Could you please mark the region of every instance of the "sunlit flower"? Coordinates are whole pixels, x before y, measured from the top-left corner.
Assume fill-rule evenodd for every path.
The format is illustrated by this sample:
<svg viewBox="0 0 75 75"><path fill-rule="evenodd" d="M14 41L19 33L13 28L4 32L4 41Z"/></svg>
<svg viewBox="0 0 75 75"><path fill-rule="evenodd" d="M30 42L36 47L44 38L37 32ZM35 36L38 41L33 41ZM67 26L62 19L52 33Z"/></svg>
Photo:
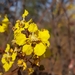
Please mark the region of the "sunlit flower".
<svg viewBox="0 0 75 75"><path fill-rule="evenodd" d="M13 51L10 53L11 48L10 50L10 45L8 43L7 46L5 50L6 53L4 53L2 58L1 61L3 65L3 69L4 67L5 71L8 71L10 69L14 62L16 58L17 54L18 53Z"/></svg>
<svg viewBox="0 0 75 75"><path fill-rule="evenodd" d="M47 51L46 48L50 46L50 44L49 40L50 36L49 31L45 29L39 30L37 26L34 22L33 23L31 18L29 21L26 21L25 17L29 14L27 10L25 10L23 15L22 16L23 19L21 20L17 20L13 28L11 29L13 29L14 39L12 40L12 44L10 45L11 44L7 44L5 51L5 52L2 57L1 61L3 65L3 69L4 67L5 71L8 71L11 67L15 61L17 56L17 63L18 67L21 67L24 71L27 67L27 64L25 63L29 62L37 65L38 66L40 65L39 62L40 64L39 60L39 56L43 56L46 52ZM0 32L4 32L8 30L9 19L8 19L6 15L5 17L2 21L2 24L0 26ZM29 68L29 74L30 74L34 72L33 68Z"/></svg>
<svg viewBox="0 0 75 75"><path fill-rule="evenodd" d="M39 40L36 34L33 33L29 35L30 40L33 41L38 41Z"/></svg>
<svg viewBox="0 0 75 75"><path fill-rule="evenodd" d="M7 61L3 66L3 68L6 70L4 71L8 71L11 67L13 63L13 62L10 61L9 64Z"/></svg>
<svg viewBox="0 0 75 75"><path fill-rule="evenodd" d="M37 44L36 45L34 48L34 52L36 56L37 55L40 56L44 54L46 50L46 46L41 43Z"/></svg>
<svg viewBox="0 0 75 75"><path fill-rule="evenodd" d="M5 30L3 26L0 26L0 30L1 34L3 32L5 32Z"/></svg>
<svg viewBox="0 0 75 75"><path fill-rule="evenodd" d="M6 15L5 17L2 21L2 25L0 25L0 32L2 33L6 31L7 31L9 22L9 20Z"/></svg>
<svg viewBox="0 0 75 75"><path fill-rule="evenodd" d="M16 44L20 45L24 45L25 44L26 36L24 34L20 33L21 34L16 35L14 38Z"/></svg>
<svg viewBox="0 0 75 75"><path fill-rule="evenodd" d="M17 53L18 52L13 52L11 56L12 57L12 61L14 61L16 59Z"/></svg>
<svg viewBox="0 0 75 75"><path fill-rule="evenodd" d="M26 15L27 16L29 14L27 10L25 10L23 15L22 16L24 19Z"/></svg>
<svg viewBox="0 0 75 75"><path fill-rule="evenodd" d="M32 47L30 46L32 45L24 45L22 51L24 53L27 55L30 55L33 51Z"/></svg>
<svg viewBox="0 0 75 75"><path fill-rule="evenodd" d="M5 15L4 19L1 21L5 23L10 21L9 20L9 18L8 20L7 15Z"/></svg>
<svg viewBox="0 0 75 75"><path fill-rule="evenodd" d="M48 41L48 40L50 37L49 31L44 29L44 30L39 31L38 36L39 40L40 38L42 42L44 42Z"/></svg>
<svg viewBox="0 0 75 75"><path fill-rule="evenodd" d="M19 67L22 67L24 71L27 67L27 66L23 59L19 59L17 63Z"/></svg>
<svg viewBox="0 0 75 75"><path fill-rule="evenodd" d="M10 48L10 45L8 43L7 46L5 50L5 52L9 52Z"/></svg>
<svg viewBox="0 0 75 75"><path fill-rule="evenodd" d="M29 26L28 31L31 32L36 32L38 29L37 25L35 23L31 23Z"/></svg>

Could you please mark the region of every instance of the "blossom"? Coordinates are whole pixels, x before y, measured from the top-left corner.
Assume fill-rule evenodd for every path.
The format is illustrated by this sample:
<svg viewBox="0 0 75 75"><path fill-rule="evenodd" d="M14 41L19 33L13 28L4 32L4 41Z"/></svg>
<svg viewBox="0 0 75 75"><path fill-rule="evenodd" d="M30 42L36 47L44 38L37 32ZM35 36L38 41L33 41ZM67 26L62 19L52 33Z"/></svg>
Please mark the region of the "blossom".
<svg viewBox="0 0 75 75"><path fill-rule="evenodd" d="M38 41L39 40L36 34L33 33L29 35L30 40L33 41Z"/></svg>
<svg viewBox="0 0 75 75"><path fill-rule="evenodd" d="M0 32L2 33L6 31L7 31L9 22L9 20L6 15L5 17L2 21L2 25L0 25Z"/></svg>
<svg viewBox="0 0 75 75"><path fill-rule="evenodd" d="M12 61L14 61L16 59L17 53L18 52L13 52L11 56L12 57Z"/></svg>
<svg viewBox="0 0 75 75"><path fill-rule="evenodd" d="M7 46L5 50L5 52L8 52L10 48L10 45L8 43Z"/></svg>
<svg viewBox="0 0 75 75"><path fill-rule="evenodd" d="M3 26L0 26L0 30L1 34L3 32L5 32L5 30Z"/></svg>
<svg viewBox="0 0 75 75"><path fill-rule="evenodd" d="M34 54L40 56L44 54L46 50L46 46L41 43L37 44L36 45L34 48Z"/></svg>
<svg viewBox="0 0 75 75"><path fill-rule="evenodd" d="M2 63L5 64L7 62L5 58L7 57L7 54L3 54L3 56L1 60Z"/></svg>
<svg viewBox="0 0 75 75"><path fill-rule="evenodd" d="M33 51L32 47L30 46L32 45L24 45L22 51L24 53L27 55L30 55Z"/></svg>
<svg viewBox="0 0 75 75"><path fill-rule="evenodd" d="M1 61L3 65L3 69L4 67L5 71L8 71L10 69L14 62L16 58L17 54L18 53L13 51L10 53L11 48L10 50L10 45L8 43L7 46L5 50L6 53L4 53L2 58Z"/></svg>
<svg viewBox="0 0 75 75"><path fill-rule="evenodd" d="M13 63L13 62L10 61L9 64L7 61L3 66L3 68L6 70L4 71L8 71L11 67Z"/></svg>
<svg viewBox="0 0 75 75"><path fill-rule="evenodd" d="M16 57L18 57L17 60L17 65L25 70L27 67L26 61L27 62L28 62L38 65L36 66L40 66L39 61L39 57L44 55L45 56L44 54L46 54L47 50L46 50L50 45L49 39L50 37L49 31L45 29L39 30L37 26L34 22L33 23L31 18L29 21L24 20L26 19L24 18L29 14L27 10L25 10L23 16L22 14L23 19L21 20L17 20L14 27L13 26L14 39L12 41L11 47L10 44L7 44L7 46L5 50L5 52L2 57L1 61L3 65L3 69L4 67L5 71L8 71L11 67L15 61L16 59ZM5 18L1 21L3 22L0 26L0 32L4 32L8 30L8 25L9 21L6 15ZM32 68L29 68L29 74L32 74L34 71Z"/></svg>
<svg viewBox="0 0 75 75"><path fill-rule="evenodd" d="M7 54L4 54L1 61L3 64L3 69L4 67L5 71L8 71L11 67L14 62L9 60L12 58Z"/></svg>
<svg viewBox="0 0 75 75"><path fill-rule="evenodd" d="M8 20L7 15L5 15L4 19L1 21L5 23L10 21L9 20L9 18Z"/></svg>
<svg viewBox="0 0 75 75"><path fill-rule="evenodd" d="M19 59L17 63L17 64L19 67L23 67L23 71L24 70L28 67L27 66L23 59Z"/></svg>
<svg viewBox="0 0 75 75"><path fill-rule="evenodd" d="M15 43L19 45L20 47L20 45L24 45L25 43L26 37L27 36L21 33L20 33L18 34L14 37Z"/></svg>
<svg viewBox="0 0 75 75"><path fill-rule="evenodd" d="M27 16L29 14L27 10L25 10L23 15L22 16L24 19L26 15Z"/></svg>
<svg viewBox="0 0 75 75"><path fill-rule="evenodd" d="M49 31L45 29L38 32L38 38L43 42L49 41L48 40L50 37Z"/></svg>
<svg viewBox="0 0 75 75"><path fill-rule="evenodd" d="M36 32L38 29L37 25L35 23L31 23L29 26L28 31L31 32Z"/></svg>

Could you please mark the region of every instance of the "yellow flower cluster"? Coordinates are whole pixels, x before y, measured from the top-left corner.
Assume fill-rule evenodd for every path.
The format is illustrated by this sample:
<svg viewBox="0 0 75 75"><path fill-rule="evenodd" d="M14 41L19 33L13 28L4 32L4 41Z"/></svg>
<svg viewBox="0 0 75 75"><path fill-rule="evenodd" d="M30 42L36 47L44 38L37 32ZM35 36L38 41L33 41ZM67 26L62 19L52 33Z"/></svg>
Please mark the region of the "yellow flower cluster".
<svg viewBox="0 0 75 75"><path fill-rule="evenodd" d="M14 29L14 43L15 43L20 46L22 46L22 50L23 54L27 55L31 55L32 53L38 56L40 56L44 54L46 50L47 46L48 48L50 44L48 40L50 37L49 31L45 29L41 30L39 30L37 26L34 22L33 23L31 19L28 21L27 21L24 19L20 21L20 20L17 21L13 29ZM22 14L23 18L24 18L28 15L28 11L26 9L23 15Z"/></svg>
<svg viewBox="0 0 75 75"><path fill-rule="evenodd" d="M7 46L5 50L5 54L4 52L1 62L3 63L3 68L6 70L4 71L8 71L10 69L14 62L16 58L17 54L17 52L15 50L11 49L10 50L10 45L8 43Z"/></svg>
<svg viewBox="0 0 75 75"><path fill-rule="evenodd" d="M5 16L0 25L0 31L1 33L7 31L9 23L9 18L8 20L7 16Z"/></svg>
<svg viewBox="0 0 75 75"><path fill-rule="evenodd" d="M45 53L47 48L47 46L48 48L50 44L49 41L50 35L48 30L45 29L39 30L37 26L32 20L31 18L29 21L25 21L27 20L25 19L28 14L29 14L27 10L26 9L23 15L22 14L23 20L17 20L14 27L13 26L14 38L12 41L13 44L11 45L15 47L14 48L14 49L10 47L10 46L8 43L6 49L5 48L5 53L4 53L1 61L3 64L3 69L4 67L5 71L8 71L10 69L14 62L17 56L18 58L19 56L17 63L18 66L23 68L24 71L27 67L27 66L26 62L29 61L25 58L30 55L30 56L33 55L31 56L35 57L33 56L38 57L37 59ZM31 58L35 61L33 63L36 63L34 64L39 65L39 61L35 62L37 60L34 60L34 58ZM7 22L9 21L6 16L4 20L2 21ZM7 30L4 29L4 31L1 30L0 32L3 32ZM4 27L6 28L8 26Z"/></svg>

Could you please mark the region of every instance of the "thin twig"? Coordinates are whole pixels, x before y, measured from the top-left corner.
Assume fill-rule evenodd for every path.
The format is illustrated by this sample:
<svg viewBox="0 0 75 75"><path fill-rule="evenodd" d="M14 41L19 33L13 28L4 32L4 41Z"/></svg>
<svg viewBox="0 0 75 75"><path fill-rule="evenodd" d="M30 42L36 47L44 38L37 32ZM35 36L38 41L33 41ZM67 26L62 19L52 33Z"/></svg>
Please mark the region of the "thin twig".
<svg viewBox="0 0 75 75"><path fill-rule="evenodd" d="M43 13L39 19L40 20L36 23L39 24L41 22L45 15L48 11L48 10L52 8L56 1L57 0L53 0L49 8L46 9Z"/></svg>
<svg viewBox="0 0 75 75"><path fill-rule="evenodd" d="M2 50L3 50L5 49L6 45L8 42L11 36L12 32L12 30L9 30L9 32L8 36L6 35L5 39L2 46ZM1 51L3 52L5 51ZM11 23L10 24L11 26ZM11 29L12 29L12 28L11 27Z"/></svg>
<svg viewBox="0 0 75 75"><path fill-rule="evenodd" d="M72 58L72 53L73 55L71 48L71 39L70 41L71 37L70 26L70 20L66 12L67 12L65 8L63 7L62 6L63 9L68 22L67 26L68 24L68 38L69 48L70 54L70 58Z"/></svg>

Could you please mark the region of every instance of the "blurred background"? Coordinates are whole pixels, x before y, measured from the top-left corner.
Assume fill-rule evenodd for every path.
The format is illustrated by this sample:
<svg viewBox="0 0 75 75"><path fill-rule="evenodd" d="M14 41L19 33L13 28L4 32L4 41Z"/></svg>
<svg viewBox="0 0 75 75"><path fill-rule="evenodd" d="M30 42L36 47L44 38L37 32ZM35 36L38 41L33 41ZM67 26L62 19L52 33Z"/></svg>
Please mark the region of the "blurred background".
<svg viewBox="0 0 75 75"><path fill-rule="evenodd" d="M11 22L10 29L13 25L14 26L16 20L20 19L20 20L22 19L22 15L25 9L29 11L29 14L27 18L26 18L27 20L31 18L32 18L35 23L37 23L38 27L41 28L45 28L49 30L51 36L50 41L50 48L48 48L48 49L50 53L48 54L47 52L47 56L48 58L43 59L41 62L41 64L43 64L45 68L46 69L42 72L36 75L75 75L75 0L0 0L0 14L2 17L0 18L0 22L3 19L5 14L7 14L9 19ZM0 34L0 46L1 50L5 46L8 41L8 43L12 42L10 41L13 37L11 28L8 36L4 33L5 34ZM2 66L1 64L0 67L0 72L3 71Z"/></svg>

